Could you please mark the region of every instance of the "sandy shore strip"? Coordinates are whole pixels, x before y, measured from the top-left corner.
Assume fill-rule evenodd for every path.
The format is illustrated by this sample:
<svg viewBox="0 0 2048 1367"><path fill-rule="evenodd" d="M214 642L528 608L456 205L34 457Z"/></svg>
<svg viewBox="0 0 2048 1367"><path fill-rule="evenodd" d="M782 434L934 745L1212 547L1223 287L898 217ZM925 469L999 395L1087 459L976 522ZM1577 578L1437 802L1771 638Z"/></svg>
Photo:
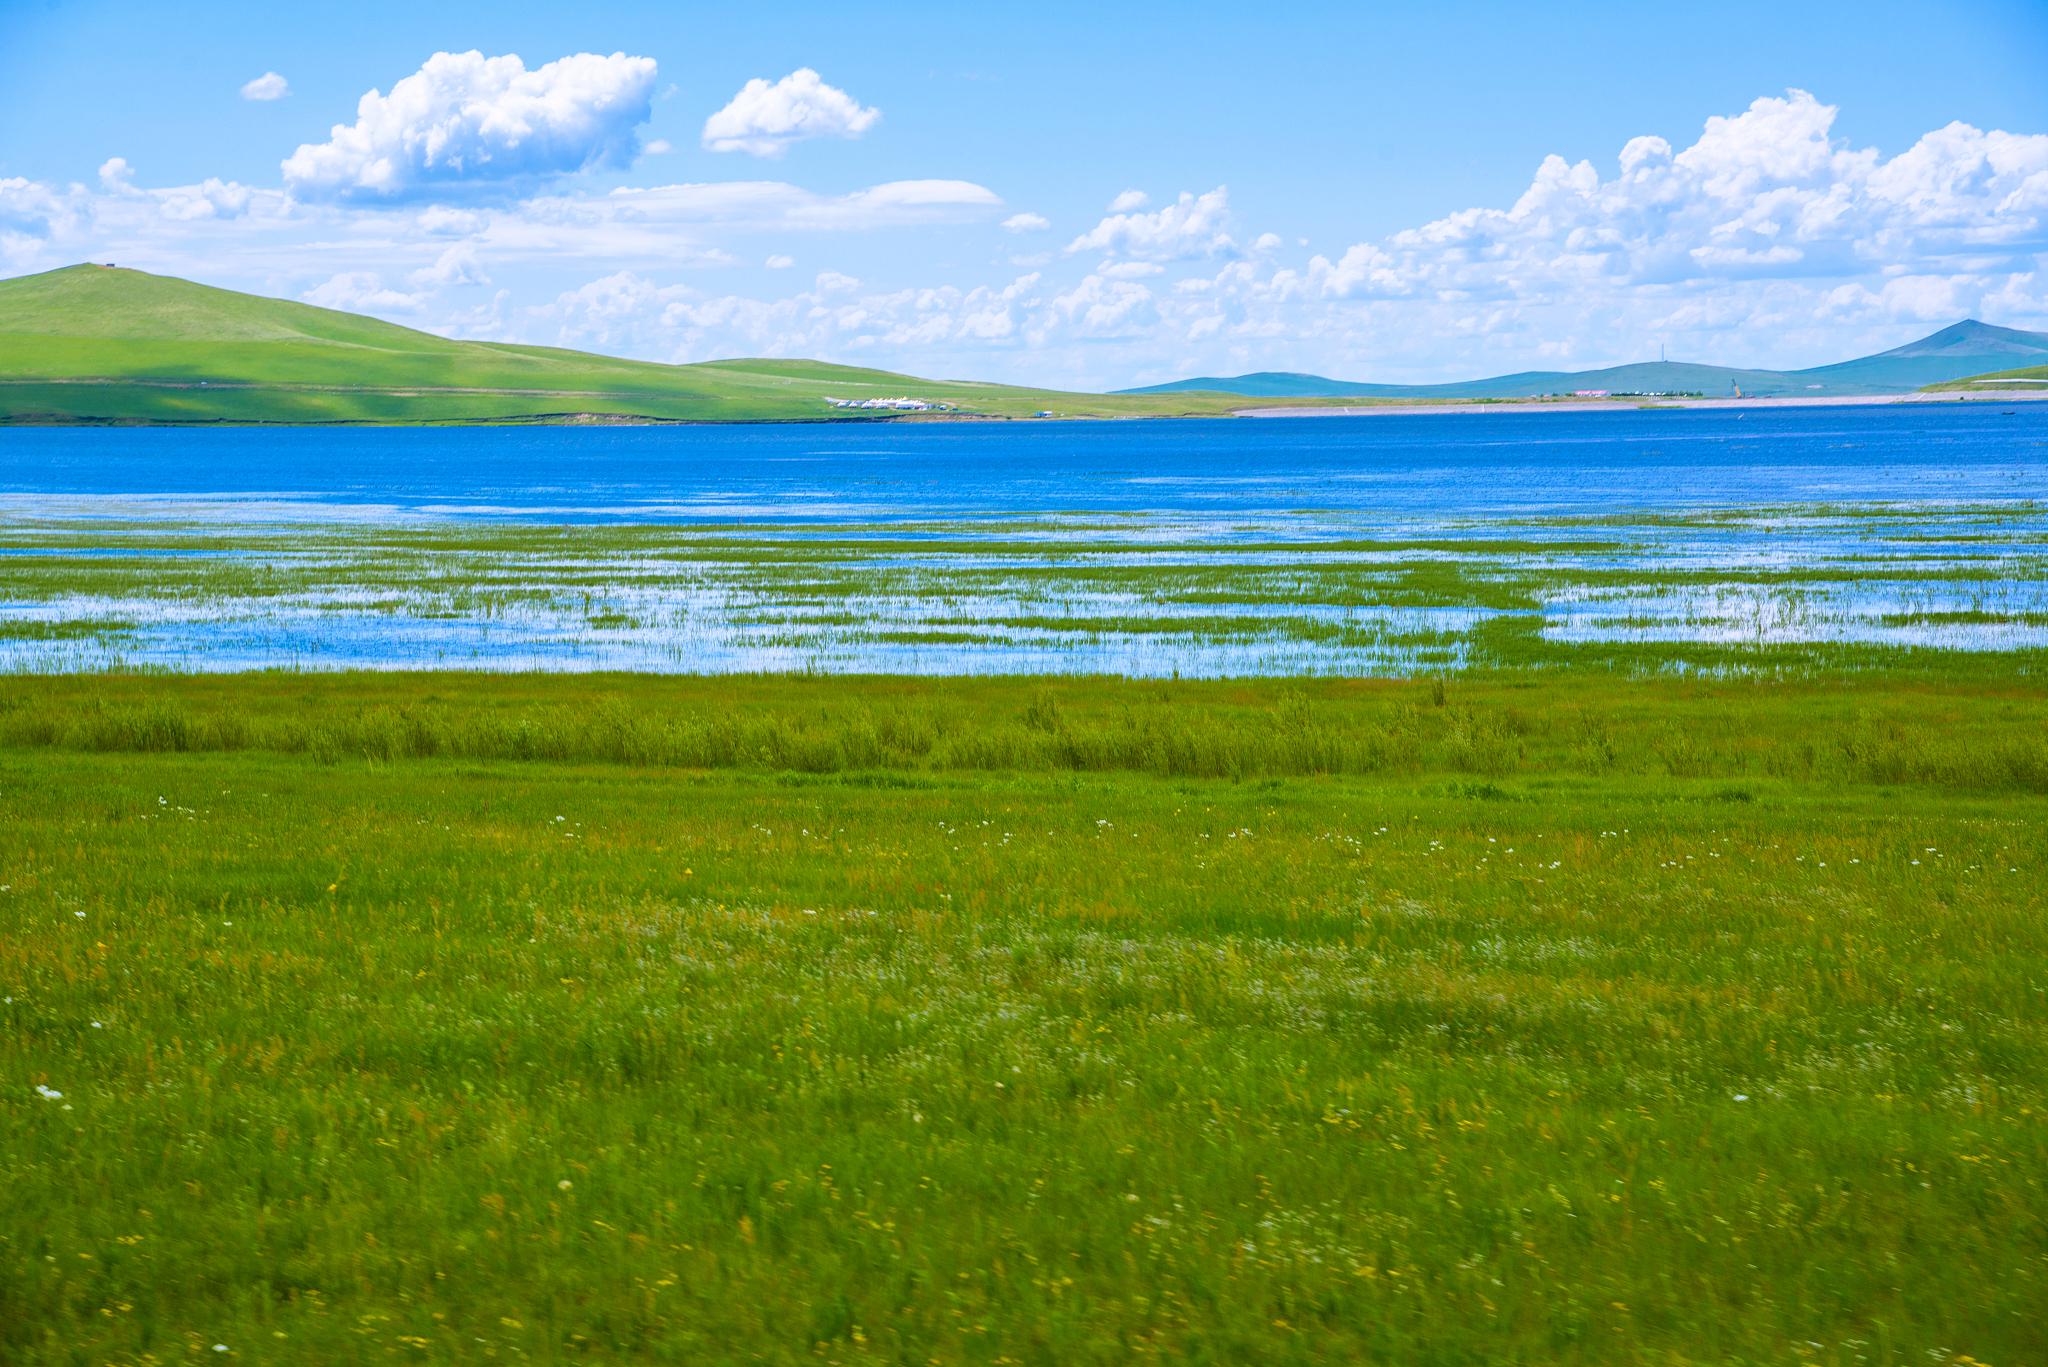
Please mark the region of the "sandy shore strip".
<svg viewBox="0 0 2048 1367"><path fill-rule="evenodd" d="M1906 403L2005 403L2048 400L2048 392L1944 392L1878 396L1721 398L1650 400L1597 400L1570 402L1509 401L1424 405L1389 404L1363 407L1273 407L1233 410L1235 417L1331 417L1447 414L1480 415L1505 411L1568 412L1613 412L1652 409L1726 409L1765 410L1804 407L1888 405Z"/></svg>

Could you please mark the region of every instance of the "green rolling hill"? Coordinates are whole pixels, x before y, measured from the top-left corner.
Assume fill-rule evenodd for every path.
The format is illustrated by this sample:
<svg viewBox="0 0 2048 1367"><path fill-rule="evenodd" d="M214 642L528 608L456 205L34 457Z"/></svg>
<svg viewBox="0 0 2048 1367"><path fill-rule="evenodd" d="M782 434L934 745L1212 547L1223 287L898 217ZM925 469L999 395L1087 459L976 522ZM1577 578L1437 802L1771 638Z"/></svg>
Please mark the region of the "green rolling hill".
<svg viewBox="0 0 2048 1367"><path fill-rule="evenodd" d="M83 265L0 282L0 423L349 423L915 421L923 416L835 408L830 401L910 396L948 407L950 417L1027 418L1045 411L1060 417L1218 416L1246 407L1247 396L1309 406L1461 402L1597 389L1619 393L1696 392L1845 397L1902 393L1929 386L1965 392L2026 392L2048 369L1985 371L2048 357L2048 336L1965 321L1892 352L1801 372L1744 371L1682 363L1648 363L1580 373L1532 372L1453 384L1417 386L1357 384L1287 373L1200 379L1100 396L919 377L812 361L761 359L666 365L554 348L454 340L366 317L107 266Z"/></svg>
<svg viewBox="0 0 2048 1367"><path fill-rule="evenodd" d="M357 315L234 292L128 269L83 265L0 282L0 422L373 423L657 420L700 422L812 421L882 416L834 410L827 400L912 396L984 417L1222 414L1243 402L1225 395L1114 396L1072 394L961 381L936 381L805 360L740 360L673 366L551 348L452 340Z"/></svg>
<svg viewBox="0 0 2048 1367"><path fill-rule="evenodd" d="M1484 398L1515 398L1587 390L1636 393L1699 392L1711 397L1731 395L1738 386L1745 395L1855 397L1908 393L2034 359L2048 364L2048 334L2024 332L1966 319L1909 345L1875 355L1799 371L1746 370L1678 362L1641 363L1584 372L1524 372L1471 381L1432 385L1393 385L1344 382L1299 373L1265 372L1230 378L1204 377L1123 391L1126 395L1208 392L1272 398L1345 397L1450 401Z"/></svg>

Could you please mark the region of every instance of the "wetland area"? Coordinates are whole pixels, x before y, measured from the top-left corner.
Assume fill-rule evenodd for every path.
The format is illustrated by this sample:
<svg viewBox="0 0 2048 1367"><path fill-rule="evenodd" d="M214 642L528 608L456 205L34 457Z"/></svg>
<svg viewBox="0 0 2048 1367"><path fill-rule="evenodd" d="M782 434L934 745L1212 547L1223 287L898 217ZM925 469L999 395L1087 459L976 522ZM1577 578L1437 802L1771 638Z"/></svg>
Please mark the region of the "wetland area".
<svg viewBox="0 0 2048 1367"><path fill-rule="evenodd" d="M0 663L18 670L159 666L202 671L272 668L1131 674L1137 676L1384 675L1600 655L1633 668L1716 671L1918 651L2033 652L2048 642L2043 553L2048 530L2048 405L1830 409L1375 418L1368 423L1301 420L579 430L12 431L0 503Z"/></svg>
<svg viewBox="0 0 2048 1367"><path fill-rule="evenodd" d="M0 454L0 1360L35 1364L608 1362L1022 1365L1198 1362L2019 1364L2048 1356L2048 841L2048 405L1907 406L1297 420L609 429L4 429Z"/></svg>

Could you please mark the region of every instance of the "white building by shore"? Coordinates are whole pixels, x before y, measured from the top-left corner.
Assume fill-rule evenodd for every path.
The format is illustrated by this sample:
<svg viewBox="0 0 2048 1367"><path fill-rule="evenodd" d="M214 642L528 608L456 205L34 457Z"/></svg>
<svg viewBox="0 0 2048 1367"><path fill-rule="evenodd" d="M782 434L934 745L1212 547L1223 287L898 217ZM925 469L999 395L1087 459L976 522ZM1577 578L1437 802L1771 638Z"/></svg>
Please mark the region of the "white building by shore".
<svg viewBox="0 0 2048 1367"><path fill-rule="evenodd" d="M827 402L836 408L873 410L882 409L901 411L945 411L948 406L906 396L897 398L873 398L864 400L827 398Z"/></svg>

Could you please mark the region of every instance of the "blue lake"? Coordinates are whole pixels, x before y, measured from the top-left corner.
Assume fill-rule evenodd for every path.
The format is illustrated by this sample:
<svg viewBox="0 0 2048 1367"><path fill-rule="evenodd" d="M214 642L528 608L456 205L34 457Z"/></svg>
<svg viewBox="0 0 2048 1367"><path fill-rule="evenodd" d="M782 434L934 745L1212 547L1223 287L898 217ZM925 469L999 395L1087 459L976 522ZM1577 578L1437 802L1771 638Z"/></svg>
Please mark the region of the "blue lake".
<svg viewBox="0 0 2048 1367"><path fill-rule="evenodd" d="M0 513L83 516L314 518L441 516L553 522L766 519L788 522L1010 518L1078 510L1186 514L1227 519L1311 510L1423 519L1846 502L2005 502L2042 496L2048 468L2048 403L1970 403L1729 410L1625 410L1609 413L1483 412L1479 414L1258 419L610 428L220 429L0 429Z"/></svg>

